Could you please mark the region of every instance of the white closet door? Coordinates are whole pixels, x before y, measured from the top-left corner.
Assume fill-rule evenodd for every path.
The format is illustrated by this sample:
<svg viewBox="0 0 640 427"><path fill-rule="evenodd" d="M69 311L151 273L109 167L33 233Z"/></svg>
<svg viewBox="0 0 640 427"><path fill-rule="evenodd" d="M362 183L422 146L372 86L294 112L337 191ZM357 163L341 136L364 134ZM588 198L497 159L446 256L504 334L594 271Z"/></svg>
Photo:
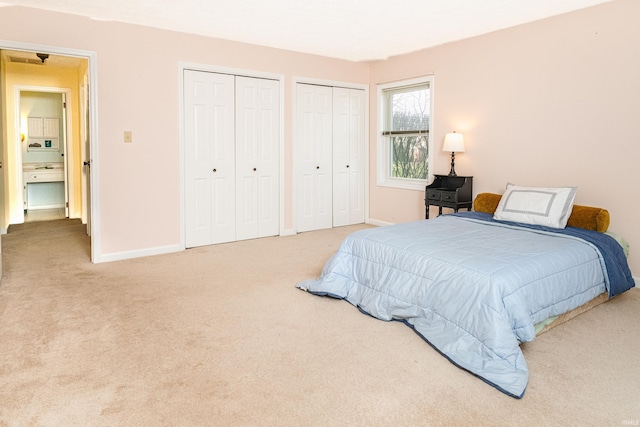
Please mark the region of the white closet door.
<svg viewBox="0 0 640 427"><path fill-rule="evenodd" d="M341 226L355 224L364 222L364 147L365 142L364 135L365 122L364 117L364 90L341 88L333 88L333 226Z"/></svg>
<svg viewBox="0 0 640 427"><path fill-rule="evenodd" d="M350 132L349 145L350 143L348 168L349 172L349 224L365 223L365 208L364 204L365 188L365 146L366 142L365 137L365 94L364 90L350 89L349 94L350 101L349 105L350 111L350 121L349 119Z"/></svg>
<svg viewBox="0 0 640 427"><path fill-rule="evenodd" d="M237 76L236 81L236 209L237 214L236 225L236 240L279 235L279 185L278 181L279 149L279 81Z"/></svg>
<svg viewBox="0 0 640 427"><path fill-rule="evenodd" d="M297 231L301 232L332 227L332 87L303 84L298 84L296 89L297 95L297 139L296 148L298 149L297 162L296 196L297 200Z"/></svg>
<svg viewBox="0 0 640 427"><path fill-rule="evenodd" d="M184 74L185 160L185 234L187 247L192 247L235 240L235 205L234 84L234 77L229 75L185 70Z"/></svg>
<svg viewBox="0 0 640 427"><path fill-rule="evenodd" d="M350 224L350 167L350 105L350 93L349 89L343 88L334 88L333 91L333 226L342 226Z"/></svg>

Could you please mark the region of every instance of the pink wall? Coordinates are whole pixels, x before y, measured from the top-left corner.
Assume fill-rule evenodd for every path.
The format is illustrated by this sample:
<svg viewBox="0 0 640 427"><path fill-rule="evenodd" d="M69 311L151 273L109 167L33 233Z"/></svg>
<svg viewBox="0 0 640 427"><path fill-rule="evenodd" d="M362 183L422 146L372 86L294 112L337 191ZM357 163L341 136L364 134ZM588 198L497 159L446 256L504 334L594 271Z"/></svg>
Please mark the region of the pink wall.
<svg viewBox="0 0 640 427"><path fill-rule="evenodd" d="M507 182L530 186L578 186L576 203L608 208L612 216L611 230L621 233L631 244L630 264L635 274L640 274L640 230L637 219L640 203L634 186L640 184L640 85L637 80L640 75L640 2L633 0L619 0L598 6L372 64L371 69L371 93L375 93L375 84L434 72L435 119L433 125L436 155L433 169L437 173L449 173L449 155L440 151L445 133L454 130L464 133L467 151L455 157L458 175L474 175L474 192L502 192ZM375 186L376 116L372 112L370 125L371 142L370 217L381 221L400 222L422 218L424 214L424 193L417 191L401 191ZM372 96L370 110L377 111L376 101Z"/></svg>
<svg viewBox="0 0 640 427"><path fill-rule="evenodd" d="M0 7L0 39L93 51L97 52L100 185L101 254L113 254L179 244L180 188L178 62L189 62L283 74L285 78L285 228L293 228L292 171L293 76L370 85L370 217L375 221L402 222L424 217L423 192L376 187L375 175L376 155L376 84L435 72L434 92L436 107L433 129L437 151L445 132L456 130L465 134L467 151L457 157L456 172L475 176L475 192L501 192L507 181L523 185L578 185L577 203L608 207L612 216L611 229L622 233L632 244L631 264L637 275L640 268L640 231L633 220L640 203L632 190L640 175L634 163L640 156L640 85L636 84L640 71L638 50L640 3L634 0L618 0L595 7L372 64L351 62L118 23L96 21L76 16L19 7ZM434 172L448 173L448 154L436 151ZM123 131L133 130L134 144L123 144Z"/></svg>
<svg viewBox="0 0 640 427"><path fill-rule="evenodd" d="M100 252L104 255L138 251L180 244L180 203L179 88L178 71L179 61L281 74L285 76L284 110L285 162L285 228L293 228L292 198L293 76L364 84L368 84L368 64L345 61L125 24L92 20L77 16L20 7L2 7L0 11L0 39L93 51L97 52L98 72L98 110L100 218ZM123 133L126 129L133 132L133 144L123 144Z"/></svg>

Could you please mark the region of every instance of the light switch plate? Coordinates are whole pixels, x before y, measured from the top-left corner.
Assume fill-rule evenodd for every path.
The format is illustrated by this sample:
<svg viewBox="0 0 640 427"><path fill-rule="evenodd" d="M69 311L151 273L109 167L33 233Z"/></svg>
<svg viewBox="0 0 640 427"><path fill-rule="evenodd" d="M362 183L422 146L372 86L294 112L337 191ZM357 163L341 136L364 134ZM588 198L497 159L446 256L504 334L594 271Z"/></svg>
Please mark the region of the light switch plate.
<svg viewBox="0 0 640 427"><path fill-rule="evenodd" d="M130 131L124 131L124 142L127 143L132 143L132 132Z"/></svg>

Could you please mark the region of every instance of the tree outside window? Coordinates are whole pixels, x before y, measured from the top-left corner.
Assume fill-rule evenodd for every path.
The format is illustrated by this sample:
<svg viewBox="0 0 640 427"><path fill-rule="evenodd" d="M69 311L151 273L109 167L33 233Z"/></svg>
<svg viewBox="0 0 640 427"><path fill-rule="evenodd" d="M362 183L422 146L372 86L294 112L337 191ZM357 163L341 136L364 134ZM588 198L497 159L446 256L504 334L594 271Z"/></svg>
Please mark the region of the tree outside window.
<svg viewBox="0 0 640 427"><path fill-rule="evenodd" d="M383 123L382 136L385 148L385 164L387 169L384 174L387 181L400 180L411 181L420 180L418 185L422 186L429 176L429 141L430 121L432 105L431 98L431 77L417 83L388 86L382 89L380 99L383 110Z"/></svg>

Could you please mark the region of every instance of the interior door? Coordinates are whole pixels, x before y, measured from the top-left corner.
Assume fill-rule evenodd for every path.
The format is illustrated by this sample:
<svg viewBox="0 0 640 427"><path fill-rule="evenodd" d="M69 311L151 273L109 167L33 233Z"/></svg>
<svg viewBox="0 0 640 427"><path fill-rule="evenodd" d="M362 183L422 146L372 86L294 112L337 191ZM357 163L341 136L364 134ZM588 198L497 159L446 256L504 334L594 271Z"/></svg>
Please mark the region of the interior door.
<svg viewBox="0 0 640 427"><path fill-rule="evenodd" d="M275 80L236 76L236 83L236 240L277 235L279 231L279 183L278 179L279 149L279 82Z"/></svg>
<svg viewBox="0 0 640 427"><path fill-rule="evenodd" d="M61 95L62 108L61 106L62 116L61 120L62 122L62 131L60 143L61 155L64 167L64 201L65 217L69 218L69 196L70 176L69 172L70 172L68 155L67 144L68 140L67 135L67 104L66 93L62 92Z"/></svg>
<svg viewBox="0 0 640 427"><path fill-rule="evenodd" d="M86 231L87 235L91 236L91 193L90 189L91 175L90 129L89 96L89 89L88 74L83 75L83 82L81 88L81 104L80 125L81 139L82 179L81 183L82 199L82 222L86 224Z"/></svg>
<svg viewBox="0 0 640 427"><path fill-rule="evenodd" d="M234 76L223 74L185 70L184 75L185 155L185 227L186 247L192 247L235 240L235 127Z"/></svg>
<svg viewBox="0 0 640 427"><path fill-rule="evenodd" d="M296 88L297 106L297 138L296 147L298 152L297 157L297 186L296 190L297 206L297 231L301 232L332 227L332 87L304 84L299 83Z"/></svg>

